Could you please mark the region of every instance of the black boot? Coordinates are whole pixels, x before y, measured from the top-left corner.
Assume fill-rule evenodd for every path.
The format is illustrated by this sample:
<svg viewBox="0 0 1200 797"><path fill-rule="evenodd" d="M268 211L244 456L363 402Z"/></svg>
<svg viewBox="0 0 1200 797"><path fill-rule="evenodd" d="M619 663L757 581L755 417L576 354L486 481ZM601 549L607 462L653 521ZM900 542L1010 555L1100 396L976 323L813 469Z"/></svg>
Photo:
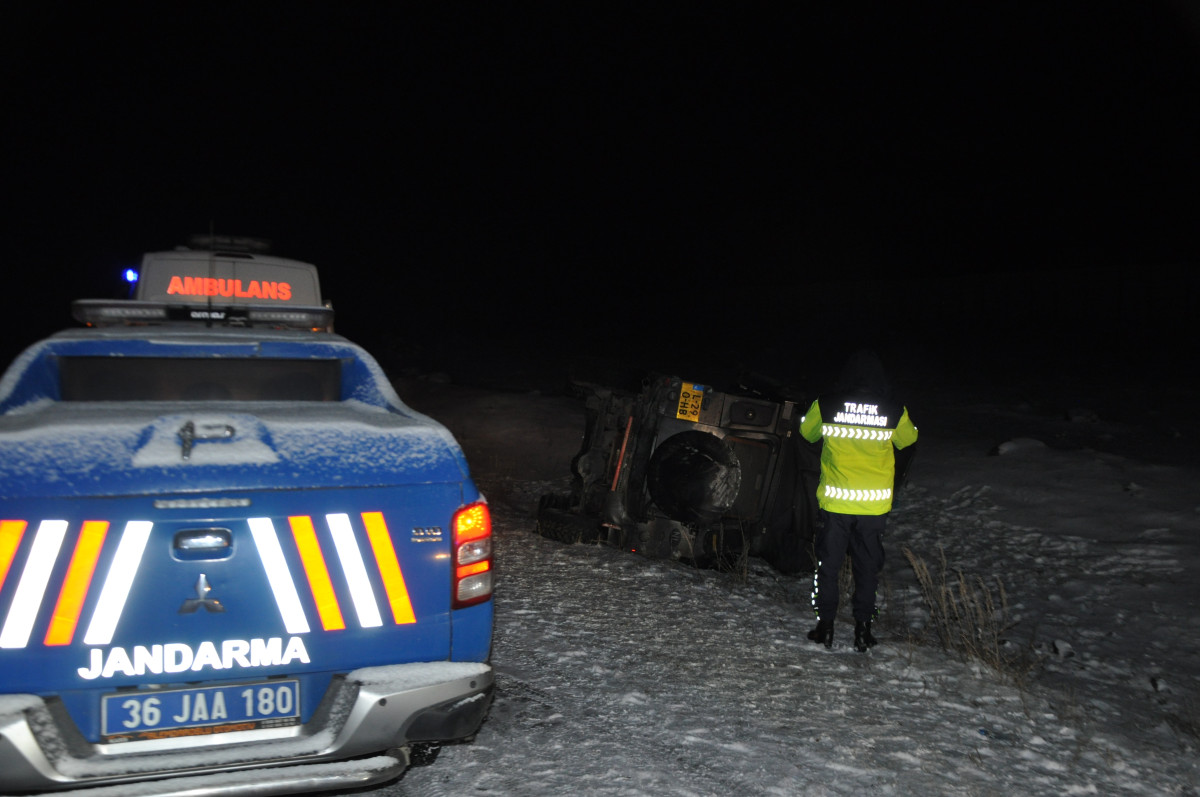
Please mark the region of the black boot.
<svg viewBox="0 0 1200 797"><path fill-rule="evenodd" d="M871 625L870 621L857 621L855 628L854 646L857 651L864 652L877 644L877 641L871 632Z"/></svg>
<svg viewBox="0 0 1200 797"><path fill-rule="evenodd" d="M815 628L808 633L808 638L813 641L823 645L828 649L832 647L833 635L833 620L820 620Z"/></svg>

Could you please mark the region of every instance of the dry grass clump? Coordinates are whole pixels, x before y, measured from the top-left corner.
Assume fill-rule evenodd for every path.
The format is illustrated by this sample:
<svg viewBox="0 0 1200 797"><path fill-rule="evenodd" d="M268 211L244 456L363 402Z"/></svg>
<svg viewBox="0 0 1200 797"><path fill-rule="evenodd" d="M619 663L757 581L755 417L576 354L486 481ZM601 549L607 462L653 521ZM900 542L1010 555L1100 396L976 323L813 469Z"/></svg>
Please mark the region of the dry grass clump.
<svg viewBox="0 0 1200 797"><path fill-rule="evenodd" d="M948 566L944 550L940 550L939 568L935 573L924 560L906 547L902 551L916 574L922 595L930 614L931 626L945 650L956 652L965 659L979 661L1016 682L1024 681L1033 665L1028 651L1006 643L1005 635L1014 625L1009 619L1007 595L999 577L992 586L981 577L973 577Z"/></svg>

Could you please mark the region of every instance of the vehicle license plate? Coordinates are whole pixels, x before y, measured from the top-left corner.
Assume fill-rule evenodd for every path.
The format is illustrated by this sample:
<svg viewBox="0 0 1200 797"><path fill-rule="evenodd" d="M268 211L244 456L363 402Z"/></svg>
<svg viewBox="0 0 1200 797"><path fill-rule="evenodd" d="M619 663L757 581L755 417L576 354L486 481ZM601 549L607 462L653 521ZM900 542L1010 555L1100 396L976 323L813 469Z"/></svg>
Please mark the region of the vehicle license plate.
<svg viewBox="0 0 1200 797"><path fill-rule="evenodd" d="M684 382L681 386L681 390L676 417L683 420L698 422L705 389L705 385Z"/></svg>
<svg viewBox="0 0 1200 797"><path fill-rule="evenodd" d="M121 692L104 696L102 702L102 734L107 742L128 741L206 735L296 724L299 720L299 682L295 680L276 680L265 682L171 690L145 690Z"/></svg>

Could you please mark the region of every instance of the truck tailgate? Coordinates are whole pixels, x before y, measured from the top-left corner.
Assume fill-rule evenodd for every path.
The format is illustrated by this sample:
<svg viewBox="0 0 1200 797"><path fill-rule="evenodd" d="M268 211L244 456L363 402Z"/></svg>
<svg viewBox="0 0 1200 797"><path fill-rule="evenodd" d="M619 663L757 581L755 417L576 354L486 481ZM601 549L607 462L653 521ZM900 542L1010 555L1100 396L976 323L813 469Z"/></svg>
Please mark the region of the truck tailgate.
<svg viewBox="0 0 1200 797"><path fill-rule="evenodd" d="M451 512L463 502L460 483L371 488L267 491L247 493L21 501L20 517L0 519L0 675L7 691L60 697L88 741L110 741L115 728L102 728L102 698L124 689L182 686L192 682L254 682L283 677L298 679L296 722L305 722L317 706L332 675L364 666L450 659L451 649Z"/></svg>

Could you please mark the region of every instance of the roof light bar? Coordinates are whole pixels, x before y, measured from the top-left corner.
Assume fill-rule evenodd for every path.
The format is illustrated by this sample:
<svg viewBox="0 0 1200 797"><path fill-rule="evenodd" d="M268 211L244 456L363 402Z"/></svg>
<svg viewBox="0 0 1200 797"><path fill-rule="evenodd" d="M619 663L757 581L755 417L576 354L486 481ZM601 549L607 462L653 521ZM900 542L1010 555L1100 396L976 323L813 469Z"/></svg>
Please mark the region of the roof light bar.
<svg viewBox="0 0 1200 797"><path fill-rule="evenodd" d="M71 304L73 317L80 322L91 325L108 325L131 322L147 323L167 320L167 309L164 305L112 300L77 300Z"/></svg>
<svg viewBox="0 0 1200 797"><path fill-rule="evenodd" d="M310 308L285 310L250 308L247 312L247 318L252 322L267 324L280 324L307 328L312 327L323 327L332 323L333 317L333 310L325 308Z"/></svg>
<svg viewBox="0 0 1200 797"><path fill-rule="evenodd" d="M216 324L231 326L263 326L318 330L332 328L334 310L324 307L299 307L283 308L239 305L235 306L178 305L150 302L92 299L83 299L72 302L72 313L75 320L90 326L108 326L124 324L147 324L173 322Z"/></svg>

